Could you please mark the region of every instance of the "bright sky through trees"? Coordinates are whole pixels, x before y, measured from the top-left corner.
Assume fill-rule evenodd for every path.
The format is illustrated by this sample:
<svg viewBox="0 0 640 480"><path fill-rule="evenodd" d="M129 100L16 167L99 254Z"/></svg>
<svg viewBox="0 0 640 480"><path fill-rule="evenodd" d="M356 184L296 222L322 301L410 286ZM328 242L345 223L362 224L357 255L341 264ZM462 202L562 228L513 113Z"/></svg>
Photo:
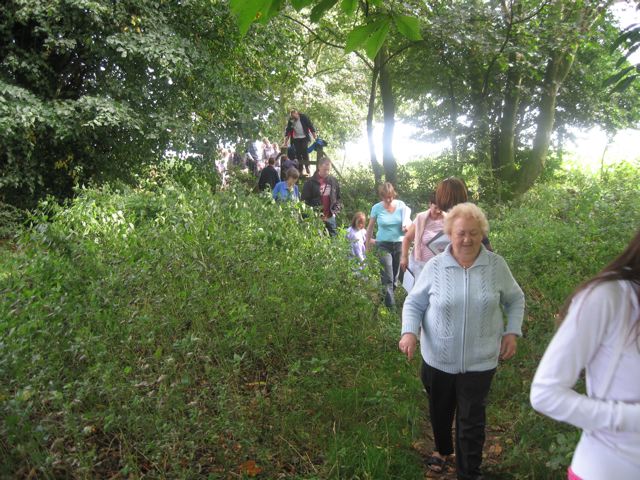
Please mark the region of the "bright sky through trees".
<svg viewBox="0 0 640 480"><path fill-rule="evenodd" d="M569 132L573 138L568 141L565 146L567 153L574 158L576 165L593 170L600 168L604 154L604 163L611 163L623 160L635 160L640 158L640 129L627 129L619 131L610 143L605 132L597 127L587 131L575 129ZM395 127L394 150L398 163L402 164L428 156L437 155L449 147L449 141L434 143L416 140L411 137L417 130L412 126L398 121ZM338 156L337 161L345 166L365 165L369 163L369 154L366 131L363 126L362 136L354 141L347 144L344 151ZM617 18L622 29L640 22L640 12L632 4L622 1L612 7L612 11ZM381 123L375 126L374 133L378 158L382 158L382 135L383 127ZM640 63L640 50L629 58L633 63Z"/></svg>

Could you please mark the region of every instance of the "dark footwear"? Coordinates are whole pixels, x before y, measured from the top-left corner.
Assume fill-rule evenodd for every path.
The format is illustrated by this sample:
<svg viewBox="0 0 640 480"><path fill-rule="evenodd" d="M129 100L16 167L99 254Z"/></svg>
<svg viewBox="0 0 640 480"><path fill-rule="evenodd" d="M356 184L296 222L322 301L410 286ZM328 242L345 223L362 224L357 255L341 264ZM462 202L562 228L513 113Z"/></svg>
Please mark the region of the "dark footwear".
<svg viewBox="0 0 640 480"><path fill-rule="evenodd" d="M425 462L428 469L435 473L443 473L446 469L447 462L446 459L433 455L431 455Z"/></svg>

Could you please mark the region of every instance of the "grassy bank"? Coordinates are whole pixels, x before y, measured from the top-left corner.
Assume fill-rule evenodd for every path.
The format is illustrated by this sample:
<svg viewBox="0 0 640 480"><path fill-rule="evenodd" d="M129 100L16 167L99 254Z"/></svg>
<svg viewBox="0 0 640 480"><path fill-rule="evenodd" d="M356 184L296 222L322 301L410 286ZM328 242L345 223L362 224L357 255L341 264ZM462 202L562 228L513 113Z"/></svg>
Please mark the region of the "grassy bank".
<svg viewBox="0 0 640 480"><path fill-rule="evenodd" d="M423 478L424 471L414 443L425 438L426 403L416 375L418 363L406 364L396 349L400 319L378 306L376 265L356 274L345 241L322 236L322 225L296 208L275 206L267 197L248 194L239 188L213 193L208 184L183 175L177 179L160 177L134 188L87 190L65 208L49 205L32 219L33 226L18 239L15 250L0 248L0 477L49 478ZM508 262L527 295L528 317L518 357L500 368L492 390L487 466L490 478L560 478L578 433L535 415L528 406L528 389L535 366L552 332L554 311L572 288L619 252L640 222L637 169L629 167L605 180L572 175L535 188L517 203L489 210L493 246Z"/></svg>

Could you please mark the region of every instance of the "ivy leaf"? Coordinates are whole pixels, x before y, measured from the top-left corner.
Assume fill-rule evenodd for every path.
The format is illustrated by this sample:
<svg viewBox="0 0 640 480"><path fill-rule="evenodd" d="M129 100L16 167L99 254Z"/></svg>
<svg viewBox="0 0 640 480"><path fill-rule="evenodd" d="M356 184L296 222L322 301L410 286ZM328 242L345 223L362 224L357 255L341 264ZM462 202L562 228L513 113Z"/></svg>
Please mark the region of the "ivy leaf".
<svg viewBox="0 0 640 480"><path fill-rule="evenodd" d="M422 40L422 36L420 32L420 23L417 17L403 15L399 15L394 17L394 21L397 28L400 33L404 36L410 40L414 41L418 41Z"/></svg>
<svg viewBox="0 0 640 480"><path fill-rule="evenodd" d="M313 8L310 15L310 20L315 23L318 22L325 12L332 8L336 4L338 0L323 0L315 6Z"/></svg>
<svg viewBox="0 0 640 480"><path fill-rule="evenodd" d="M238 26L241 36L245 36L252 22L260 19L269 11L273 0L230 0L230 7L233 13L237 16L238 22Z"/></svg>
<svg viewBox="0 0 640 480"><path fill-rule="evenodd" d="M387 17L387 19L382 20L382 26L375 31L368 39L366 42L365 49L367 55L372 61L382 46L386 38L390 28L390 21Z"/></svg>
<svg viewBox="0 0 640 480"><path fill-rule="evenodd" d="M355 13L357 6L357 0L342 0L341 7L342 12L346 14L351 15Z"/></svg>
<svg viewBox="0 0 640 480"><path fill-rule="evenodd" d="M365 42L382 23L383 21L379 20L374 22L364 25L357 27L350 32L347 36L345 48L345 53L349 53L356 50L362 46Z"/></svg>

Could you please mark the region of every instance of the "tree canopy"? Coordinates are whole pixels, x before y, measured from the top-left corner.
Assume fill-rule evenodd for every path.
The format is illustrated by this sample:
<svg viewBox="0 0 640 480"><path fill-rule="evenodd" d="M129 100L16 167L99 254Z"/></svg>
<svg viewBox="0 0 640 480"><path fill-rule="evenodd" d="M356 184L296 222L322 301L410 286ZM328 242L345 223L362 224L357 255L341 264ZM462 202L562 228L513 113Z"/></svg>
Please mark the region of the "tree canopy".
<svg viewBox="0 0 640 480"><path fill-rule="evenodd" d="M638 87L631 82L612 91L610 76L620 68L631 72L614 48L622 45L633 49L633 35L619 39L620 32L608 10L612 1L476 1L383 2L379 0L279 0L170 2L161 0L51 0L45 1L9 0L0 19L0 201L27 208L46 195L68 198L76 185L133 177L143 166L160 161L169 152L187 152L205 160L214 157L219 144L233 144L242 150L249 140L265 134L273 140L281 139L287 110L293 106L309 113L331 146L339 147L360 133L363 124L382 118L385 124L384 174L395 183L395 154L391 148L396 118L411 121L429 138L449 138L454 159L484 171L483 194L496 200L526 191L544 170L547 158L560 150L569 127L601 126L609 132L638 123ZM383 173L372 150L372 162L378 181Z"/></svg>

